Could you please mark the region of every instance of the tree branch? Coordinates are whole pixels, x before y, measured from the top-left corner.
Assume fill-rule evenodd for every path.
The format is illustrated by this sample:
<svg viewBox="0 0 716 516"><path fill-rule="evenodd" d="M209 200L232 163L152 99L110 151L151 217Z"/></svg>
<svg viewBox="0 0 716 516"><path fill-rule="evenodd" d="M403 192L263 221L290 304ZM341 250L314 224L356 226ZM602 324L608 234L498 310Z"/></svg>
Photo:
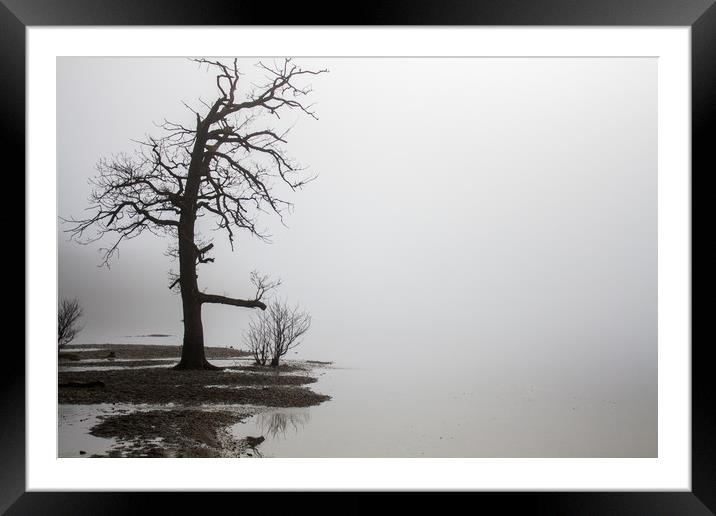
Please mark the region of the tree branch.
<svg viewBox="0 0 716 516"><path fill-rule="evenodd" d="M270 236L258 223L261 214L272 212L283 221L283 214L293 206L281 194L300 188L314 178L304 176L305 169L286 154L287 136L291 128L261 122L271 114L280 119L285 113L298 112L316 118L312 105L306 101L312 92L310 79L328 70L304 70L289 58L255 65L263 79L245 84L236 59L226 62L198 57L194 61L215 73L216 96L211 103L199 100L206 109L201 114L188 106L195 118L195 126L188 122L164 120L156 125L164 132L161 137L147 136L134 154L122 154L100 160L97 166L98 175L91 180L90 213L80 218L61 219L70 226L65 230L78 242L88 244L110 234L115 238L104 251L103 264L109 266L110 258L117 253L120 243L148 231L157 235L167 235L180 239L188 239L190 234L178 231L180 220L193 220L205 214L214 220L220 230L225 231L233 250L235 229L245 231L263 240L269 240ZM199 264L214 261L207 254L211 247L190 247ZM257 286L257 301L265 289Z"/></svg>
<svg viewBox="0 0 716 516"><path fill-rule="evenodd" d="M234 306L252 308L259 308L262 310L266 310L266 305L262 302L258 300L246 300L226 297L226 296L199 293L199 301L202 303L209 303L230 305Z"/></svg>

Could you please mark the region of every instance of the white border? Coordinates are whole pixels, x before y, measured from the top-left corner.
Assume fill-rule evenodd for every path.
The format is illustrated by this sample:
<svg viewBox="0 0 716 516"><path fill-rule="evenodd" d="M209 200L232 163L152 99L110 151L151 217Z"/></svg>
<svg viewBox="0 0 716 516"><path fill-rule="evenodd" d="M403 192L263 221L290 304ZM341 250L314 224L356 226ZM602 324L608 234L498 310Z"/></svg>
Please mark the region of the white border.
<svg viewBox="0 0 716 516"><path fill-rule="evenodd" d="M486 28L84 28L29 27L27 33L27 115L28 259L26 324L27 384L27 490L130 490L349 489L612 490L690 490L690 28L556 28L552 27ZM659 302L658 459L277 459L242 461L227 459L56 459L56 361L47 348L54 342L56 305L56 213L55 112L56 56L110 56L267 55L320 56L658 56L658 202Z"/></svg>

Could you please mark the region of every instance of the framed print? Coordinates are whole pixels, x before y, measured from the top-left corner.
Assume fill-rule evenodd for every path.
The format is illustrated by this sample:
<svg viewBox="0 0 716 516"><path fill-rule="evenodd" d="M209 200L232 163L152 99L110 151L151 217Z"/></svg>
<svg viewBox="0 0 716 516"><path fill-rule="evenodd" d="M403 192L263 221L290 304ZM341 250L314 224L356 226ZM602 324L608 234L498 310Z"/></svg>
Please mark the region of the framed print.
<svg viewBox="0 0 716 516"><path fill-rule="evenodd" d="M2 508L14 514L124 511L138 499L157 491L243 492L248 491L466 491L507 506L524 504L545 514L657 512L707 514L714 508L712 381L702 342L693 335L692 273L693 172L713 166L708 137L714 114L716 8L704 1L659 8L652 3L563 5L558 1L510 8L488 3L446 3L437 13L429 2L361 7L348 19L323 10L290 8L271 18L254 3L208 6L157 2L145 8L5 2L3 9L4 116L7 144L26 173L26 349L10 349L13 368L3 380L3 486ZM357 512L374 502L354 494L349 504ZM113 491L104 495L66 491Z"/></svg>

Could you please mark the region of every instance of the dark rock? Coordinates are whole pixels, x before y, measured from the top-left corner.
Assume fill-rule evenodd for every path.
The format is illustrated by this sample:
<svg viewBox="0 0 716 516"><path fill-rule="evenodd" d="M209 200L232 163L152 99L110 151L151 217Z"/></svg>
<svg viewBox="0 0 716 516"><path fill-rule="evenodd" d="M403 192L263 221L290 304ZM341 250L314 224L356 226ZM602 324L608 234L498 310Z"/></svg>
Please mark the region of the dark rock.
<svg viewBox="0 0 716 516"><path fill-rule="evenodd" d="M262 436L257 437L247 436L245 439L246 443L252 448L259 445L260 444L266 439Z"/></svg>

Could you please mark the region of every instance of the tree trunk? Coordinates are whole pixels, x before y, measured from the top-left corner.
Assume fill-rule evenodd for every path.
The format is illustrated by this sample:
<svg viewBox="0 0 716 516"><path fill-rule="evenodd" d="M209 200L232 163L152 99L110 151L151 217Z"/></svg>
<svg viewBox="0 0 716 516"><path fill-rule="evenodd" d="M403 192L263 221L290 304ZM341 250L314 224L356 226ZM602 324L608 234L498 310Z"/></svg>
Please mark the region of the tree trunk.
<svg viewBox="0 0 716 516"><path fill-rule="evenodd" d="M183 312L184 333L181 359L174 369L187 370L219 369L208 362L205 358L203 328L201 312L202 304L198 287L196 266L197 262L197 248L194 241L197 204L197 197L201 180L203 161L203 151L206 140L206 127L198 122L197 132L186 184L186 190L183 198L184 202L180 215L178 231L178 245L180 272L180 283Z"/></svg>
<svg viewBox="0 0 716 516"><path fill-rule="evenodd" d="M278 367L279 365L279 358L272 358L270 365L272 367Z"/></svg>
<svg viewBox="0 0 716 516"><path fill-rule="evenodd" d="M183 339L181 360L175 369L190 370L217 369L216 367L209 364L205 357L202 317L202 302L200 298L198 287L196 265L196 247L194 243L194 230L195 216L187 216L185 222L183 213L181 214L179 232L179 243L180 281L183 315L184 335Z"/></svg>
<svg viewBox="0 0 716 516"><path fill-rule="evenodd" d="M179 363L174 369L190 370L218 369L207 361L205 356L204 347L203 327L201 313L202 305L198 300L187 298L182 295L184 322L184 333L181 358Z"/></svg>
<svg viewBox="0 0 716 516"><path fill-rule="evenodd" d="M199 291L197 279L197 266L201 252L197 247L195 241L195 226L197 214L197 203L202 177L206 175L209 161L205 153L208 129L219 105L217 103L204 121L197 119L197 128L182 201L178 227L179 281L182 297L184 332L181 360L174 369L193 370L214 370L219 368L210 364L205 358L203 330L201 311L203 302L226 304L236 306L266 309L266 305L257 299L252 301L230 298L219 295L209 295Z"/></svg>

